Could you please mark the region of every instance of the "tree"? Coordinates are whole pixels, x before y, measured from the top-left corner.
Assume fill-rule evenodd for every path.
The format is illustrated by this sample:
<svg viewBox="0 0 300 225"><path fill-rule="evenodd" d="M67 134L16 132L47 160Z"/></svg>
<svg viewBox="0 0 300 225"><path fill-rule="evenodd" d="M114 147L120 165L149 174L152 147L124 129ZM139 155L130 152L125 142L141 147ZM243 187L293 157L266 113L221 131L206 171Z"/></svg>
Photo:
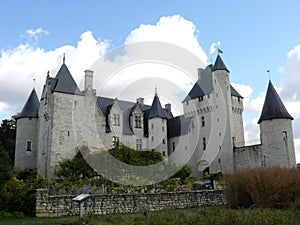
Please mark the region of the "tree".
<svg viewBox="0 0 300 225"><path fill-rule="evenodd" d="M0 188L9 180L13 172L13 168L10 162L10 159L8 153L1 144L1 141L0 143Z"/></svg>
<svg viewBox="0 0 300 225"><path fill-rule="evenodd" d="M80 152L79 150L73 159L66 159L60 162L58 167L56 171L55 172L55 176L56 176L61 179L67 179L71 181L75 181L80 179L83 178L91 178L97 175L97 174L89 165L85 160Z"/></svg>
<svg viewBox="0 0 300 225"><path fill-rule="evenodd" d="M115 157L117 159L127 164L133 165L136 166L146 166L155 164L162 161L163 159L162 155L161 153L154 150L150 150L138 151L130 148L122 144L120 144L120 145L114 148L109 150L109 153Z"/></svg>
<svg viewBox="0 0 300 225"><path fill-rule="evenodd" d="M8 120L9 119L4 119L0 125L0 141L2 144L4 151L6 151L8 153L9 159L10 164L13 166L15 154L15 148L16 130L16 121L13 116L12 119Z"/></svg>

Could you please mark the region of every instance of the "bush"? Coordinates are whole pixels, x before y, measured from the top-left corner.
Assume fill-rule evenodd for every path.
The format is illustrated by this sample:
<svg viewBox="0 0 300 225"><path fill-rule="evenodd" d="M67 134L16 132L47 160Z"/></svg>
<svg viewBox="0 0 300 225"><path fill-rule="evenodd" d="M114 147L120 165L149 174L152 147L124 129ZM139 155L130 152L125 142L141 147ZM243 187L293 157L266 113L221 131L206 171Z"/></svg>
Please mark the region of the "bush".
<svg viewBox="0 0 300 225"><path fill-rule="evenodd" d="M300 198L300 170L294 169L268 168L270 169L259 169L238 171L232 174L224 174L225 188L225 193L229 207L236 208L242 207L246 208L251 206L267 208L282 207L293 204Z"/></svg>
<svg viewBox="0 0 300 225"><path fill-rule="evenodd" d="M21 179L16 176L12 177L8 182L4 184L1 190L0 197L0 211L9 212L15 212L15 211L24 213L26 215L35 215L35 189L45 187L46 181L42 178L37 178L35 170L34 172L29 172L26 176L23 172L22 176L26 177L26 179ZM17 213L13 213L14 216Z"/></svg>

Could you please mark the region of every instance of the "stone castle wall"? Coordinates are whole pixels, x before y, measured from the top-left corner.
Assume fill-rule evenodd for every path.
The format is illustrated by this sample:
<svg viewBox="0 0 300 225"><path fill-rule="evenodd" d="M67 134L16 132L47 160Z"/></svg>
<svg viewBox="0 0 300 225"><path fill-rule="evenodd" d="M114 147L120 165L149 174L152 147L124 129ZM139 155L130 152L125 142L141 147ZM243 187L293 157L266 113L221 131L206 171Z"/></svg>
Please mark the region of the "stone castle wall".
<svg viewBox="0 0 300 225"><path fill-rule="evenodd" d="M225 205L226 203L225 197L223 191L215 189L216 190L206 190L187 192L174 192L154 194L126 194L104 195L93 195L86 199L83 205L84 213L102 214L121 213L132 213L148 211L153 211L195 207ZM79 203L72 200L75 196L73 195L49 195L48 189L38 189L36 195L36 217L54 217L72 215L79 215Z"/></svg>

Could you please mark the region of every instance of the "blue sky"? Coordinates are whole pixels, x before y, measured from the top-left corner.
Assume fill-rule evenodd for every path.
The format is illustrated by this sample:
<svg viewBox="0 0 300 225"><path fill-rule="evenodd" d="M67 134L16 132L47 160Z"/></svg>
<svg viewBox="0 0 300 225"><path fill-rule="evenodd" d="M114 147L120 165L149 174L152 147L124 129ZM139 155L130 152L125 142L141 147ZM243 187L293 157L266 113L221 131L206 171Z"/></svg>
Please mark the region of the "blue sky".
<svg viewBox="0 0 300 225"><path fill-rule="evenodd" d="M267 77L266 70L270 69L273 82L277 84L283 75L277 69L286 64L286 53L299 43L300 37L300 31L298 27L300 19L300 1L262 1L184 1L180 0L150 1L69 1L14 1L1 2L2 10L0 24L0 48L5 50L14 47L27 40L23 36L26 30L41 28L48 31L49 35L40 38L37 45L47 51L68 44L75 45L82 33L88 30L92 31L95 38L111 40L113 46L123 45L125 39L132 30L143 24L155 24L161 16L171 16L177 14L193 22L199 32L198 40L204 51L208 53L212 42L221 41L221 49L225 52L224 59L232 74L232 80L238 83L244 82L252 86L257 86L254 92L259 92L267 86Z"/></svg>
<svg viewBox="0 0 300 225"><path fill-rule="evenodd" d="M104 53L123 44L135 36L141 37L143 30L140 25L151 26L157 26L162 17L170 17L174 25L179 20L173 17L178 15L186 21L191 22L195 29L193 36L206 55L208 63L214 62L216 54L209 54L212 43L221 42L220 47L224 53L222 57L230 71L231 80L239 90L246 94L244 115L246 122L245 127L249 132L249 139L257 137L257 126L253 124L259 115L261 106L268 81L267 70L270 70L271 80L278 89L290 113L295 117L294 128L300 155L300 134L298 125L300 125L300 92L299 88L300 84L297 73L300 69L300 2L296 0L260 1L255 0L247 1L222 0L210 1L189 0L139 1L132 0L122 1L73 1L69 0L61 1L54 0L50 1L1 1L0 28L0 119L6 118L20 110L32 87L32 77L37 75L37 89L40 94L45 75L48 69L55 74L59 65L50 56L56 57L71 48L79 49L79 43L83 38L82 33L86 41L97 42L99 47L98 52ZM183 46L188 40L183 33L182 40ZM48 60L50 64L44 65L39 59ZM19 83L9 88L10 82ZM82 71L87 68L73 67ZM37 57L39 51L43 57ZM179 23L186 25L181 19ZM73 61L78 63L79 58ZM85 33L91 31L89 35Z"/></svg>

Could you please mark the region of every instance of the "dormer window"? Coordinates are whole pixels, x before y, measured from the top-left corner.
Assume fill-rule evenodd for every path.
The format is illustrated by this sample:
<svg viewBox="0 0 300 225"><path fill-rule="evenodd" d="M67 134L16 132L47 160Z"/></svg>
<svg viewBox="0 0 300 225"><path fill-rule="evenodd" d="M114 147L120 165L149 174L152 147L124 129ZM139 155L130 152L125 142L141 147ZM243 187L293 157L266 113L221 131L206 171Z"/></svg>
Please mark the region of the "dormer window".
<svg viewBox="0 0 300 225"><path fill-rule="evenodd" d="M113 114L113 125L118 126L120 126L120 115L116 114Z"/></svg>
<svg viewBox="0 0 300 225"><path fill-rule="evenodd" d="M142 128L141 123L141 116L139 115L135 115L135 128Z"/></svg>

